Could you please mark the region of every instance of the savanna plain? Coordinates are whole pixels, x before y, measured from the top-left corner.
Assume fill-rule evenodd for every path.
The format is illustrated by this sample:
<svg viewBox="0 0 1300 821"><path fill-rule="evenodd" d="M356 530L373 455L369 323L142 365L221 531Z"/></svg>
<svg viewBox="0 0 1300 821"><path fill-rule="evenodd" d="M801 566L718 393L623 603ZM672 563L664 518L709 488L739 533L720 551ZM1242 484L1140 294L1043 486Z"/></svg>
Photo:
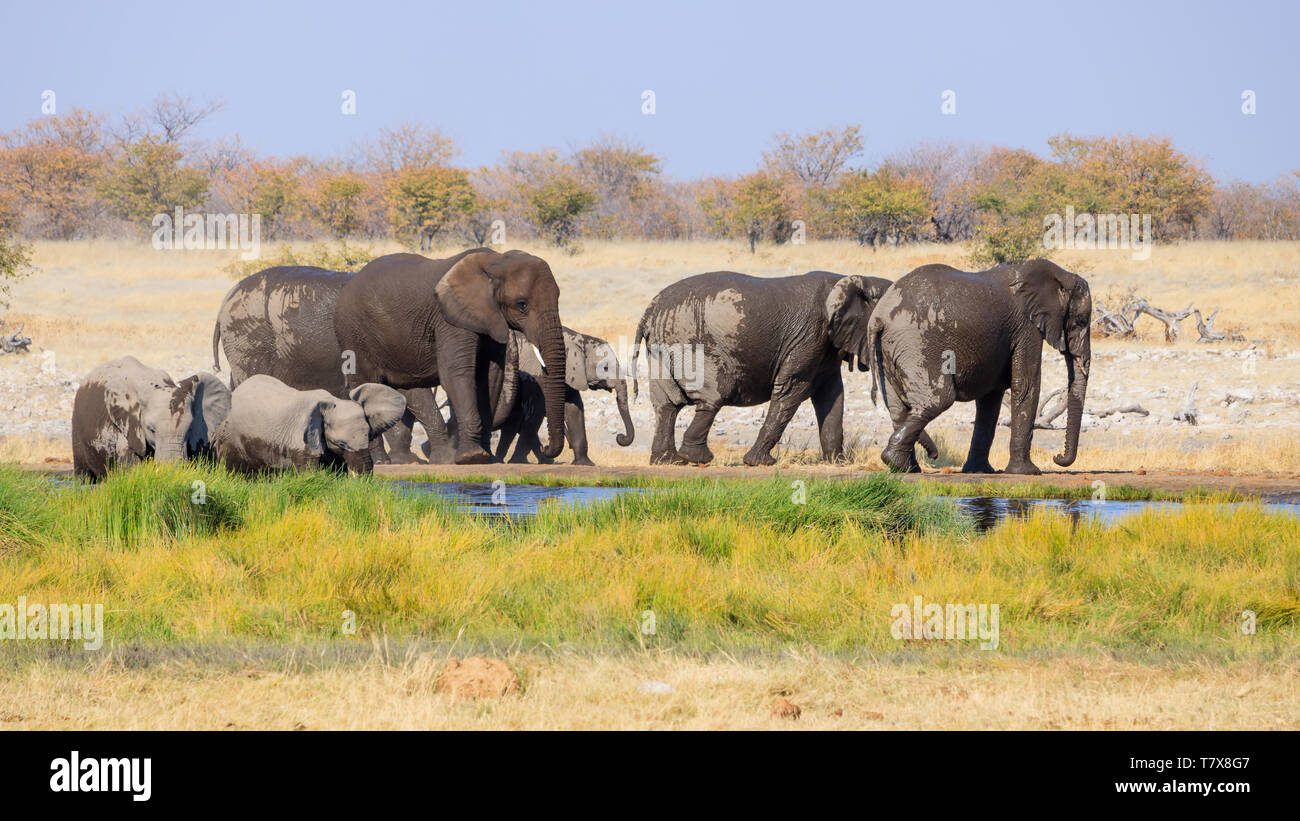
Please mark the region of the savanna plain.
<svg viewBox="0 0 1300 821"><path fill-rule="evenodd" d="M104 647L91 652L74 641L0 641L0 728L1116 728L1300 729L1300 520L1260 503L1300 488L1300 244L1252 242L1157 245L1146 260L1125 251L1061 252L1056 261L1088 278L1095 301L1114 309L1132 293L1173 312L1191 303L1221 329L1241 329L1242 341L1201 343L1191 317L1170 342L1161 323L1143 316L1132 339L1093 338L1093 371L1078 462L1065 472L1050 463L1063 434L1050 426L1036 431L1034 457L1045 475L956 484L974 410L959 404L932 425L941 457L907 482L883 473L877 455L889 431L887 414L871 402L869 374L846 374L846 465L818 466L814 416L804 407L786 432L774 470L740 466L764 409L727 407L716 418L713 467L646 469L652 414L644 393L633 407L638 439L629 449L613 444L621 425L611 397L587 398L593 470L559 465L523 472L478 465L474 479L635 486L639 489L577 510L549 504L528 520L473 517L439 495L400 491L383 469L364 479L310 473L250 481L205 464L143 465L88 489L58 475L70 468L69 420L78 378L99 363L127 353L178 376L212 368L211 327L238 252L157 251L142 243L36 242L37 274L15 286L8 321L34 340L30 353L0 358L0 602L104 603ZM559 283L565 325L611 340L624 362L642 309L660 288L685 275L723 268L774 277L818 269L896 278L927 261L970 267L960 246L919 245L873 250L835 241L759 248L724 242L590 242L575 253L525 247L549 260ZM1098 480L1109 499L1182 501L1108 523L1041 512L979 532L946 498L953 495L1085 496L1096 493ZM892 633L895 606L926 602L999 605L997 648L969 640L898 640ZM490 658L479 698L457 691L455 659ZM1045 352L1043 396L1065 383L1060 357ZM406 481L446 479L449 469L402 469ZM994 467L1006 462L1006 427L993 444ZM191 502L195 481L204 482L205 504ZM1197 424L1176 418L1191 403Z"/></svg>

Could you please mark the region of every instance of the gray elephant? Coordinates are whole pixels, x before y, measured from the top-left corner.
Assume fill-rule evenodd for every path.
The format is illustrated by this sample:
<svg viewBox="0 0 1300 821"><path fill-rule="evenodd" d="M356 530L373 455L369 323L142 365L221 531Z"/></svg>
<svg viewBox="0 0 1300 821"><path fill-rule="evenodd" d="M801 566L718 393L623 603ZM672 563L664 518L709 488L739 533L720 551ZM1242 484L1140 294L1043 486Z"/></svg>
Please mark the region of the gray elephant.
<svg viewBox="0 0 1300 821"><path fill-rule="evenodd" d="M345 371L350 365L336 339L334 325L339 293L354 274L304 266L276 266L251 275L234 285L222 301L213 333L213 368L220 371L219 353L223 346L230 364L232 389L254 374L271 375L291 387L304 390L323 389L340 398L347 397ZM414 416L408 411L401 422L383 435L388 447L386 455L381 448L371 452L375 462L408 463L418 461L410 448ZM439 443L440 430L427 431L434 449L442 453L447 446Z"/></svg>
<svg viewBox="0 0 1300 821"><path fill-rule="evenodd" d="M817 417L822 455L827 460L843 459L843 385L840 367L846 361L867 369L867 321L879 297L890 285L889 279L815 271L799 276L762 278L724 271L691 276L667 287L654 298L639 323L634 343L633 372L644 339L649 357L648 389L656 414L656 429L651 449L651 463L707 463L714 457L707 445L708 432L720 407L771 403L756 441L743 458L746 465L774 465L771 453L801 402L811 399ZM695 417L683 436L681 449L675 446L675 423L682 406L695 405ZM933 459L938 454L928 437L922 441Z"/></svg>
<svg viewBox="0 0 1300 821"><path fill-rule="evenodd" d="M594 465L588 455L584 406L580 391L597 390L613 392L626 431L616 437L617 444L626 447L634 441L635 432L628 405L627 385L613 347L605 340L563 327L565 350L565 435L574 454L573 465ZM526 462L528 454L535 454L539 462L550 462L543 455L538 433L544 417L544 400L540 383L543 372L542 364L522 335L516 333L519 356L519 386L513 411L501 427L495 457L503 461L515 436L519 438L511 462Z"/></svg>
<svg viewBox="0 0 1300 821"><path fill-rule="evenodd" d="M314 467L348 468L358 473L369 473L372 463L368 457L371 441L400 420L405 408L405 399L397 390L369 382L352 389L344 400L324 390L298 390L269 375L252 375L234 390L229 415L216 431L212 441L219 460L233 471L249 474Z"/></svg>
<svg viewBox="0 0 1300 821"><path fill-rule="evenodd" d="M83 379L75 395L71 421L74 473L95 480L102 480L112 467L134 464L151 457L164 462L211 455L211 432L223 422L230 409L231 392L219 378L207 372L197 373L177 383L163 370L145 366L130 355L98 366Z"/></svg>
<svg viewBox="0 0 1300 821"><path fill-rule="evenodd" d="M1053 457L1058 466L1069 466L1075 460L1090 365L1091 294L1086 280L1049 261L1038 259L971 273L943 265L925 265L900 278L883 294L868 323L873 372L894 424L894 432L880 456L888 467L902 471L918 471L912 447L926 425L956 401L975 401L976 418L964 472L993 472L988 457L1004 392L1010 389L1011 423L1009 474L1040 474L1029 457L1040 388L1042 344L1044 340L1063 355L1067 371L1067 427L1063 453Z"/></svg>
<svg viewBox="0 0 1300 821"><path fill-rule="evenodd" d="M404 391L411 412L433 439L445 440L445 426L430 388L442 386L461 427L452 460L458 464L479 464L494 460L487 448L494 422L509 415L516 379L509 373L509 331L520 331L549 364L564 360L564 345L558 308L559 288L546 261L518 250L502 253L479 247L446 259L431 260L416 254L392 254L373 260L347 282L339 292L334 328L339 348L355 357L355 372L345 375L349 385L375 381ZM543 451L549 459L557 455L564 445L564 374L555 366L542 379L549 439Z"/></svg>

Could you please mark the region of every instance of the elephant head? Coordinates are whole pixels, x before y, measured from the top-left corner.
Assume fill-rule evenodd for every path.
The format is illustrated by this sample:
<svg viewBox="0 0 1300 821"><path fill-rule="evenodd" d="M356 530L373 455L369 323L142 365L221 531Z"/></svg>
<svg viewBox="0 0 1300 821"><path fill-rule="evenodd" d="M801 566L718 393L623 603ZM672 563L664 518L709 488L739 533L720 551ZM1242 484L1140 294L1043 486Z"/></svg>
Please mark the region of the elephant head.
<svg viewBox="0 0 1300 821"><path fill-rule="evenodd" d="M831 289L825 303L825 310L830 344L840 352L843 358L851 364L856 356L858 370L868 370L869 350L868 321L876 304L892 283L888 279L856 275L842 277Z"/></svg>
<svg viewBox="0 0 1300 821"><path fill-rule="evenodd" d="M375 383L365 383L351 390L347 400L330 397L317 401L309 419L304 438L309 451L318 456L324 456L327 451L342 455L368 453L371 441L396 424L401 418L406 408L405 398L393 388Z"/></svg>
<svg viewBox="0 0 1300 821"><path fill-rule="evenodd" d="M1047 260L1037 259L1017 265L1010 287L1029 319L1038 329L1047 343L1063 354L1067 370L1067 427L1063 453L1054 456L1053 460L1058 466L1067 467L1075 461L1090 364L1090 331L1092 315L1092 303L1089 285L1083 278Z"/></svg>
<svg viewBox="0 0 1300 821"><path fill-rule="evenodd" d="M635 432L628 405L627 386L614 348L606 340L576 332L566 327L563 329L566 355L565 378L567 385L575 391L594 390L612 391L615 395L616 403L626 431L616 437L618 445L626 447L634 441Z"/></svg>
<svg viewBox="0 0 1300 821"><path fill-rule="evenodd" d="M230 408L230 391L220 379L208 373L195 374L178 384L164 371L145 366L133 357L125 357L103 365L86 378L87 384L102 384L105 416L100 426L114 428L129 452L139 459L152 455L158 461L177 461L204 452L210 440L210 432L223 421Z"/></svg>
<svg viewBox="0 0 1300 821"><path fill-rule="evenodd" d="M520 251L512 251L502 254L485 250L467 254L442 276L434 290L445 318L454 325L489 336L498 343L507 344L510 329L519 330L542 357L545 371L541 379L547 421L548 441L542 452L549 458L557 456L564 446L564 343L558 308L559 288L545 260Z"/></svg>

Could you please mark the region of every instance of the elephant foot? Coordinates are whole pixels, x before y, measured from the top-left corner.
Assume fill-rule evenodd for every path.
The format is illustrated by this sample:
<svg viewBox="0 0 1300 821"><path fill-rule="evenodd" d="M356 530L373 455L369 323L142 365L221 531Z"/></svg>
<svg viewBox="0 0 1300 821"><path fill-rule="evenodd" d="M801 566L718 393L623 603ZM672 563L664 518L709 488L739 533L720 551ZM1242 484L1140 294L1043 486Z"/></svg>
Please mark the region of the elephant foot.
<svg viewBox="0 0 1300 821"><path fill-rule="evenodd" d="M586 456L582 456L573 458L572 464L578 466L595 466L595 463Z"/></svg>
<svg viewBox="0 0 1300 821"><path fill-rule="evenodd" d="M417 464L422 461L413 453L409 451L393 453L388 453L388 462L392 464Z"/></svg>
<svg viewBox="0 0 1300 821"><path fill-rule="evenodd" d="M696 464L707 464L713 460L714 455L708 447L704 444L696 445L684 444L678 450L678 454L688 462Z"/></svg>
<svg viewBox="0 0 1300 821"><path fill-rule="evenodd" d="M493 456L488 452L480 448L458 452L455 457L454 463L459 465L476 464L489 464L494 461Z"/></svg>
<svg viewBox="0 0 1300 821"><path fill-rule="evenodd" d="M823 451L822 454L822 460L828 463L837 464L846 462L847 460L842 450L833 452Z"/></svg>
<svg viewBox="0 0 1300 821"><path fill-rule="evenodd" d="M776 460L769 452L752 449L746 453L743 459L744 464L748 466L763 467L776 465Z"/></svg>
<svg viewBox="0 0 1300 821"><path fill-rule="evenodd" d="M891 472L911 473L920 473L920 468L913 453L902 453L886 449L881 452L881 460Z"/></svg>
<svg viewBox="0 0 1300 821"><path fill-rule="evenodd" d="M675 451L669 451L652 453L650 463L653 465L676 465L681 466L690 464L687 460L683 458Z"/></svg>
<svg viewBox="0 0 1300 821"><path fill-rule="evenodd" d="M1013 458L1006 468L1004 473L1010 474L1031 475L1040 475L1042 471L1027 458L1019 459Z"/></svg>
<svg viewBox="0 0 1300 821"><path fill-rule="evenodd" d="M977 462L969 460L961 467L961 473L978 473L983 474L997 472L986 459L981 462Z"/></svg>

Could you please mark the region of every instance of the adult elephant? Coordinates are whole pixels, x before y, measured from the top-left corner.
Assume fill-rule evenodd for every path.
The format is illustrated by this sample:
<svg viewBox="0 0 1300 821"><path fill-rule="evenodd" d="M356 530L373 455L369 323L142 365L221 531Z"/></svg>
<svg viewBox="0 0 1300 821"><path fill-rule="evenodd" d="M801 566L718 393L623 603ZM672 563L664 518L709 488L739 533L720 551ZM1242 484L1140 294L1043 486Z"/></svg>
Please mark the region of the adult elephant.
<svg viewBox="0 0 1300 821"><path fill-rule="evenodd" d="M707 434L720 407L771 403L756 440L743 459L746 465L774 465L771 453L801 402L811 399L817 417L822 455L825 460L843 459L843 385L840 367L846 361L867 369L867 321L879 297L892 283L882 278L814 271L798 276L763 278L722 271L691 276L669 286L655 296L639 323L634 343L633 370L644 339L650 358L649 391L656 414L656 428L651 448L651 463L708 463L714 456L707 446ZM695 416L683 437L681 449L675 446L675 423L681 408L688 404L695 405ZM932 459L938 454L928 436L923 442Z"/></svg>
<svg viewBox="0 0 1300 821"><path fill-rule="evenodd" d="M635 431L628 404L627 385L613 347L605 340L564 327L565 355L565 435L574 454L573 465L590 465L585 427L585 410L580 391L612 391L625 429L615 440L623 448L633 443ZM511 462L526 462L529 452L540 456L541 442L537 434L544 416L544 398L540 386L545 370L525 343L520 347L518 395L513 410L504 424L500 425L501 434L496 453L497 459L504 459L515 436L519 438Z"/></svg>
<svg viewBox="0 0 1300 821"><path fill-rule="evenodd" d="M1040 474L1029 455L1040 387L1043 340L1063 354L1068 376L1066 433L1063 453L1053 456L1056 464L1065 468L1075 461L1090 364L1091 294L1085 279L1049 261L1038 259L971 273L943 265L925 265L900 278L883 294L868 324L875 375L896 428L880 457L892 470L919 471L911 447L925 426L955 401L975 401L976 418L964 472L993 472L988 457L1004 392L1011 390L1011 425L1009 473Z"/></svg>
<svg viewBox="0 0 1300 821"><path fill-rule="evenodd" d="M74 473L95 480L103 479L112 467L134 464L149 458L170 462L211 453L211 434L230 411L231 392L219 378L209 373L197 373L177 383L164 371L146 366L134 357L128 356L98 366L83 379L75 395L71 424Z"/></svg>
<svg viewBox="0 0 1300 821"><path fill-rule="evenodd" d="M247 276L230 289L220 307L213 334L213 369L221 371L219 353L223 346L230 364L231 388L236 389L252 375L261 374L274 377L290 387L301 390L323 389L340 398L348 396L344 370L349 366L336 339L334 327L339 293L355 274L308 266L276 266ZM383 435L389 446L385 455L380 448L372 453L376 462L408 463L418 461L410 449L412 416L408 411L399 423ZM438 428L427 431L433 451L445 450L445 431Z"/></svg>
<svg viewBox="0 0 1300 821"><path fill-rule="evenodd" d="M356 366L346 377L349 385L373 381L403 390L414 418L429 430L446 431L432 392L426 389L442 385L458 421L461 434L456 440L452 461L458 464L475 464L493 461L487 448L493 421L508 412L515 380L506 378L510 329L520 331L546 362L557 364L542 379L548 429L547 458L557 456L564 442L564 345L558 308L559 288L546 261L521 251L498 252L479 247L446 259L430 259L410 252L384 256L370 262L341 288L335 317L335 333L340 349Z"/></svg>

